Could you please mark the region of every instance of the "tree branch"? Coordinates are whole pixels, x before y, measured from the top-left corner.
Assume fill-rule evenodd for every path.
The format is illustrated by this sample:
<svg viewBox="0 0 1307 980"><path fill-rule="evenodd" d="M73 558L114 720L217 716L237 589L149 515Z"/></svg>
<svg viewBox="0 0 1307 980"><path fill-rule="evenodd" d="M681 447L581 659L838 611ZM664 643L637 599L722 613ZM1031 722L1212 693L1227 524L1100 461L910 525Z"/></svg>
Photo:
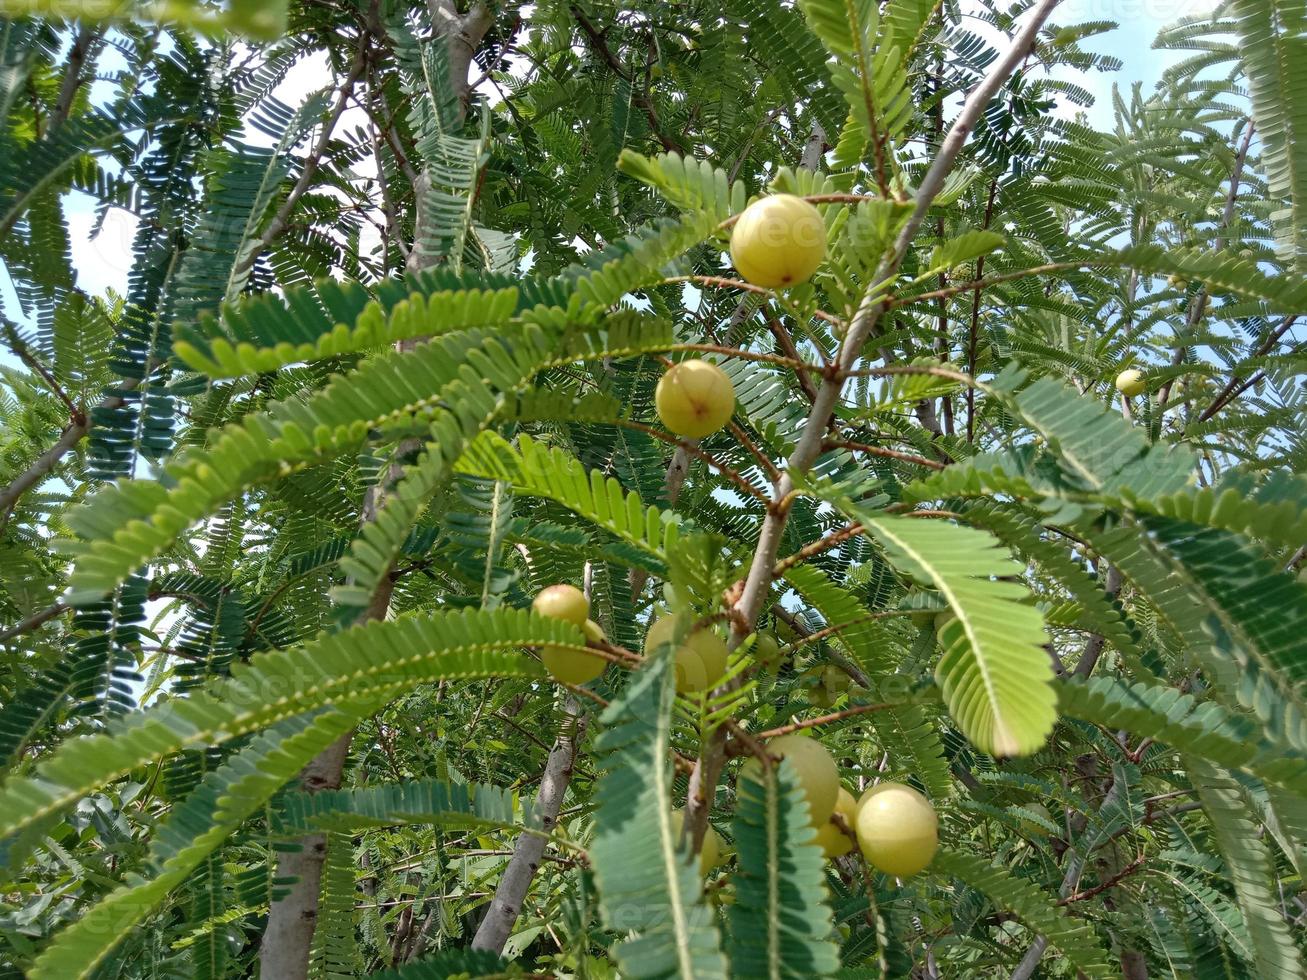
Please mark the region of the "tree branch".
<svg viewBox="0 0 1307 980"><path fill-rule="evenodd" d="M547 839L540 834L522 834L516 842L512 856L501 878L490 906L473 939L472 948L501 953L517 919L534 875L540 864ZM575 696L569 696L560 733L549 755L536 800L535 813L539 823L536 829L547 834L553 831L573 770L577 748L584 735L586 720Z"/></svg>
<svg viewBox="0 0 1307 980"><path fill-rule="evenodd" d="M874 333L887 304L880 287L896 275L927 212L944 184L981 113L1037 40L1037 33L1060 0L1040 0L1011 47L967 98L918 189L914 209L891 249L870 281L844 339L835 369L825 378L806 421L804 431L773 488L772 503L763 524L749 573L732 611L732 646L737 646L752 629L766 601L772 581L773 570L789 512L789 501L796 485L790 473L807 471L820 455L828 421L840 400L846 378L860 357L862 348ZM708 800L726 762L724 733L720 728L709 742L691 780L687 801L687 822L693 829L694 844L698 848L706 828Z"/></svg>

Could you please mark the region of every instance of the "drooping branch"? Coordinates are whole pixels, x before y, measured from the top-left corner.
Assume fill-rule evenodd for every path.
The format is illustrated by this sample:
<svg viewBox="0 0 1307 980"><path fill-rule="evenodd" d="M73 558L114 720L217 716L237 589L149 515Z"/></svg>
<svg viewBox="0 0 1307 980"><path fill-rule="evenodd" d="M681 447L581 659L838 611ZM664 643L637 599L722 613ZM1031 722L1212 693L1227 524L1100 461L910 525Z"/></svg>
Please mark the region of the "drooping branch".
<svg viewBox="0 0 1307 980"><path fill-rule="evenodd" d="M1243 137L1236 155L1219 228L1222 232L1227 231L1233 220L1244 169L1255 128L1254 123L1250 120L1244 130ZM1179 366L1185 358L1185 343L1201 321L1206 311L1209 297L1208 287L1205 283L1197 293L1189 306L1184 327L1184 336L1178 338L1172 360L1172 366ZM1174 381L1169 379L1158 392L1158 403L1165 406L1168 401Z"/></svg>
<svg viewBox="0 0 1307 980"><path fill-rule="evenodd" d="M300 175L278 211L259 237L258 243L235 267L234 278L239 280L252 269L260 253L287 231L296 206L311 186L328 148L336 127L350 102L355 84L362 76L367 66L367 51L371 36L365 31L361 35L356 53L348 73L337 89L337 96L330 112L324 121L317 141L302 162Z"/></svg>

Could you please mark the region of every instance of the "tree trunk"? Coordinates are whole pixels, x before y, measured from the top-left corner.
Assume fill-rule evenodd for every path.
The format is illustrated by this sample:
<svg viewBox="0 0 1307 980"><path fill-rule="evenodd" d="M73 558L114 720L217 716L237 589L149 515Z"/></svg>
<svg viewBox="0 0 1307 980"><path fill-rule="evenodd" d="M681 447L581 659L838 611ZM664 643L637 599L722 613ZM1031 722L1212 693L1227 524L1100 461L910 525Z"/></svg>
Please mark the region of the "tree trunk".
<svg viewBox="0 0 1307 980"><path fill-rule="evenodd" d="M260 976L265 980L306 980L316 924L322 865L326 856L325 836L314 833L300 840L298 850L283 854L278 863L277 878L295 878L295 884L269 908L269 918L260 949ZM447 43L451 83L460 94L460 115L466 108L469 91L468 73L474 53L494 17L483 3L474 4L466 15L460 15L452 0L429 0L434 35ZM352 734L346 735L309 763L301 775L302 786L308 793L340 786ZM378 590L360 622L385 619L394 585L387 579ZM373 519L383 503L385 492L376 487L368 496L363 509L363 524ZM425 225L422 188L428 182L424 173L414 190L417 203L416 237L420 242ZM420 271L441 257L423 257L415 246L410 254L409 271Z"/></svg>

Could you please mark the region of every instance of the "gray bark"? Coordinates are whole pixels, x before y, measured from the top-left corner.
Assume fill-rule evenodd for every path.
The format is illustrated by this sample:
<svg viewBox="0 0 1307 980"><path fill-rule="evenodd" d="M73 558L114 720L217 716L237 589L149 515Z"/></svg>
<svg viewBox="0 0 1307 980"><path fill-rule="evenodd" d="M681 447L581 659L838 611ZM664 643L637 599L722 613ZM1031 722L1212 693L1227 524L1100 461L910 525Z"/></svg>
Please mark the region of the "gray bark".
<svg viewBox="0 0 1307 980"><path fill-rule="evenodd" d="M517 840L513 854L501 878L492 901L473 939L472 948L501 953L521 911L525 898L543 855L546 839L535 833L523 833ZM569 695L560 733L550 752L536 801L532 829L548 833L553 831L573 771L577 748L584 734L586 722L576 698Z"/></svg>

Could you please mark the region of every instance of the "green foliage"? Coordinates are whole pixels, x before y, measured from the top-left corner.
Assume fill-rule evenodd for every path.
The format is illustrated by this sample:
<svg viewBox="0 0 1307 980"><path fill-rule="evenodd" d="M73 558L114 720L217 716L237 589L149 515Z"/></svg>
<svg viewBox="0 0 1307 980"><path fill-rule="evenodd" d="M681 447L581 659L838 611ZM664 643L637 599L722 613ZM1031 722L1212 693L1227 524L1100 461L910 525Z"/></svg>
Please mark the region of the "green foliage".
<svg viewBox="0 0 1307 980"><path fill-rule="evenodd" d="M760 976L1065 975L1280 977L1302 974L1302 873L1307 845L1307 481L1303 351L1301 10L1240 0L1164 29L1162 84L1113 94L1102 129L1085 73L1115 72L1108 22L1046 23L965 136L939 191L925 176L960 113L1036 10L1030 5L741 0L680 4L226 3L0 5L0 257L11 285L0 304L0 735L0 961L32 976L280 976L267 924L314 922L291 952L313 977ZM920 877L895 882L851 854L824 862L791 760L753 781L737 773L758 742L799 729L820 738L849 789L892 778L920 789L936 809L946 850ZM828 257L808 283L742 290L726 250L730 219L765 191L812 197L826 224ZM732 427L692 443L660 423L655 392L669 363L694 356L719 364L736 392ZM729 642L728 671L710 691L677 695L668 659L642 656L647 624L670 608ZM553 583L585 588L592 626L546 619L526 610ZM542 666L585 657L594 679L566 687ZM276 868L295 852L319 887L291 890ZM923 199L930 205L897 267L886 258ZM710 830L723 850L705 870L687 842ZM1113 382L1126 367L1144 372L1145 393L1124 398ZM277 97L308 77L325 86L294 107Z"/></svg>
<svg viewBox="0 0 1307 980"><path fill-rule="evenodd" d="M805 797L792 764L784 759L779 766L758 769L759 779L743 778L733 831L739 855L736 902L731 911L729 953L735 977L799 977L827 975L838 966L836 951L828 939L831 924L825 903L822 861Z"/></svg>
<svg viewBox="0 0 1307 980"><path fill-rule="evenodd" d="M625 974L634 977L725 977L727 968L711 911L702 901L697 857L684 848L672 820L671 776L668 755L673 689L670 659L664 657L652 661L604 712L605 731L595 747L604 773L597 788L596 835L590 848L603 916L610 928L626 937L613 950Z"/></svg>
<svg viewBox="0 0 1307 980"><path fill-rule="evenodd" d="M1091 927L1057 911L1053 898L1038 887L979 856L946 850L936 857L933 867L935 872L955 876L999 907L1014 914L1039 935L1043 935L1079 970L1092 977L1106 977L1114 975Z"/></svg>

